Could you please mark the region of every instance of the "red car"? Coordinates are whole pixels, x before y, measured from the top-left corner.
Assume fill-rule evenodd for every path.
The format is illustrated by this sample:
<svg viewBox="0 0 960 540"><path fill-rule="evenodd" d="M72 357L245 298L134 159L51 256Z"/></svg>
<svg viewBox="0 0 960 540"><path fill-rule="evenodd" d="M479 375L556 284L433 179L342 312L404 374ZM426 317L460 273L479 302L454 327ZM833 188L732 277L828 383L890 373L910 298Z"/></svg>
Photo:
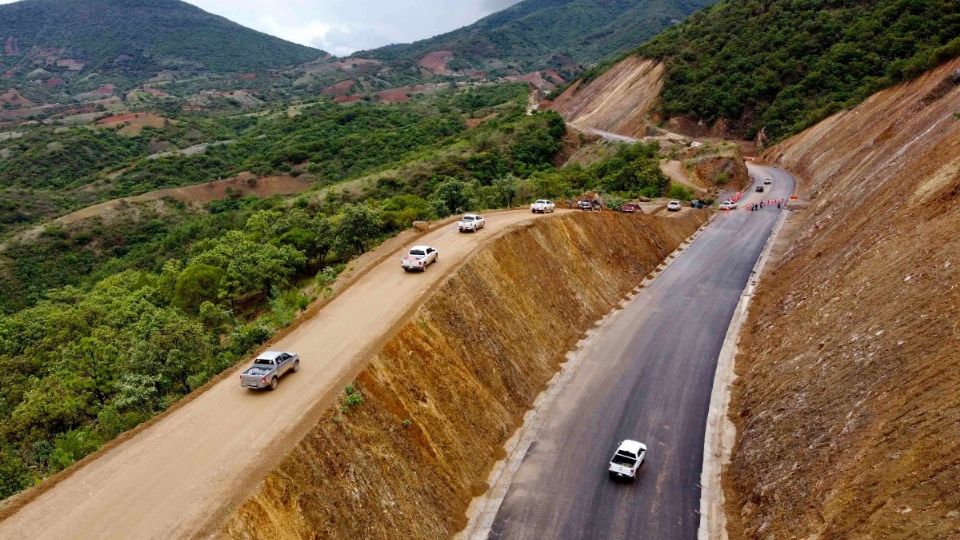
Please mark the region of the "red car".
<svg viewBox="0 0 960 540"><path fill-rule="evenodd" d="M621 206L621 211L625 213L642 213L640 205L636 203L626 203Z"/></svg>

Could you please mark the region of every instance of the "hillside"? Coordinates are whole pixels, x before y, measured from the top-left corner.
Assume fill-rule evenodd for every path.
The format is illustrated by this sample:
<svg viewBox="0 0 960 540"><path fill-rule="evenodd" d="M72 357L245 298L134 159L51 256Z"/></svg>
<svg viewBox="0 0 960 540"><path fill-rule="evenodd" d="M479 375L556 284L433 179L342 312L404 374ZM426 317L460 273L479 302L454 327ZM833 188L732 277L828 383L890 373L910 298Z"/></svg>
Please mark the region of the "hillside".
<svg viewBox="0 0 960 540"><path fill-rule="evenodd" d="M731 134L752 137L761 133L774 140L797 132L843 108L853 106L877 90L912 77L960 53L960 3L950 0L814 0L799 3L791 0L740 1L724 0L666 31L637 49L637 55L662 61L667 69L660 111L664 117L687 117L712 124L720 121Z"/></svg>
<svg viewBox="0 0 960 540"><path fill-rule="evenodd" d="M394 45L371 51L357 53L357 57L376 59L413 73L425 71L438 75L453 74L468 75L505 76L542 71L548 82L559 83L580 71L580 66L593 64L609 56L624 51L709 4L713 0L526 0L461 29L411 44Z"/></svg>
<svg viewBox="0 0 960 540"><path fill-rule="evenodd" d="M489 470L502 455L503 447L569 350L594 321L604 316L671 252L702 225L708 216L691 212L676 219L606 213L570 214L540 221L499 238L453 274L372 358L355 383L358 399L340 394L341 407L331 407L290 452L277 462L252 497L235 511L221 532L226 538L318 538L421 539L449 538L465 525L464 514L472 497L484 489ZM546 297L552 306L578 305L576 310L542 309ZM544 267L565 268L565 272L543 272Z"/></svg>
<svg viewBox="0 0 960 540"><path fill-rule="evenodd" d="M108 82L124 90L164 72L166 78L185 73L228 73L266 70L323 58L326 53L251 30L179 0L23 0L16 3L0 6L0 39L4 44L4 53L0 58L0 70L6 78L22 83L26 81L54 90L63 87L77 91L93 90Z"/></svg>
<svg viewBox="0 0 960 540"><path fill-rule="evenodd" d="M960 205L960 59L956 59L910 82L879 92L851 111L839 113L770 150L764 157L801 175L811 205L799 218L795 238L778 267L760 284L737 363L739 375L731 414L740 432L726 480L731 538L956 538L960 527L960 432L960 334L957 317L960 307Z"/></svg>

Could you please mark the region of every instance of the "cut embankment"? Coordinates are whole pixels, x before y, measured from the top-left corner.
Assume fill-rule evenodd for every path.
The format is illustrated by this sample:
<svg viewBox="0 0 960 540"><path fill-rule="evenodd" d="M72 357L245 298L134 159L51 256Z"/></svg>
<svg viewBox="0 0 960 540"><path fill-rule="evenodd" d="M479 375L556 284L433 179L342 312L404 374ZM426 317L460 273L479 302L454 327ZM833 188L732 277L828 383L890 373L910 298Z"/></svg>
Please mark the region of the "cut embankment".
<svg viewBox="0 0 960 540"><path fill-rule="evenodd" d="M619 62L594 79L584 83L579 80L552 103L551 108L560 113L567 121L580 127L603 131L631 137L641 137L645 135L648 115L659 100L661 90L663 86L664 69L662 64L652 60L631 56Z"/></svg>
<svg viewBox="0 0 960 540"><path fill-rule="evenodd" d="M960 538L960 353L960 162L960 62L959 58L911 82L878 93L853 110L840 113L767 152L766 158L800 175L811 204L798 223L795 243L761 285L742 338L732 414L740 433L725 481L732 538Z"/></svg>
<svg viewBox="0 0 960 540"><path fill-rule="evenodd" d="M465 525L465 511L472 497L484 491L488 471L503 454L503 446L575 342L706 220L706 213L687 212L675 219L615 214L575 214L539 221L508 234L469 259L386 344L357 379L355 392L327 415L268 476L255 495L233 514L221 533L238 538L444 538Z"/></svg>

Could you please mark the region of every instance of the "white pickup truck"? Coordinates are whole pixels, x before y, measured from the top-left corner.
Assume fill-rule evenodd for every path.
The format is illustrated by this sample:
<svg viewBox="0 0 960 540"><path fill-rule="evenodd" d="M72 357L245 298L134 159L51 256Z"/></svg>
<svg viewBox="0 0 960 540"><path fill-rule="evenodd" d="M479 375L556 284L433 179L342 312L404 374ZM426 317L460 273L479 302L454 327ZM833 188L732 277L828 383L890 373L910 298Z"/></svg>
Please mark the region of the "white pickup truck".
<svg viewBox="0 0 960 540"><path fill-rule="evenodd" d="M465 214L457 224L459 232L475 232L485 227L485 220L482 216L475 214Z"/></svg>
<svg viewBox="0 0 960 540"><path fill-rule="evenodd" d="M435 248L428 246L423 245L412 247L406 256L401 259L401 264L403 269L408 272L415 271L423 272L431 264L437 262L438 258L438 252Z"/></svg>
<svg viewBox="0 0 960 540"><path fill-rule="evenodd" d="M553 213L555 210L555 205L551 200L540 199L531 204L530 207L532 213Z"/></svg>
<svg viewBox="0 0 960 540"><path fill-rule="evenodd" d="M633 480L647 453L647 449L645 445L639 442L631 440L624 440L619 445L610 461L608 469L609 474L612 479L622 479Z"/></svg>

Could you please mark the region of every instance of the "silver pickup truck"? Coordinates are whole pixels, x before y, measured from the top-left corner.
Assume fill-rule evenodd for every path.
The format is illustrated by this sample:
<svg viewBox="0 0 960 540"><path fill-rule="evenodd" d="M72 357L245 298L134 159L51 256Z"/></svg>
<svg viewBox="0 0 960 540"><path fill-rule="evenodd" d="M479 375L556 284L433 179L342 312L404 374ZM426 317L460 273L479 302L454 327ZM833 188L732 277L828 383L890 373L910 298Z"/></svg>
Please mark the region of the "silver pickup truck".
<svg viewBox="0 0 960 540"><path fill-rule="evenodd" d="M241 374L241 387L255 389L268 389L273 390L277 388L280 377L291 371L295 372L300 370L300 360L298 355L293 353L274 351L267 351L257 357L252 365Z"/></svg>

